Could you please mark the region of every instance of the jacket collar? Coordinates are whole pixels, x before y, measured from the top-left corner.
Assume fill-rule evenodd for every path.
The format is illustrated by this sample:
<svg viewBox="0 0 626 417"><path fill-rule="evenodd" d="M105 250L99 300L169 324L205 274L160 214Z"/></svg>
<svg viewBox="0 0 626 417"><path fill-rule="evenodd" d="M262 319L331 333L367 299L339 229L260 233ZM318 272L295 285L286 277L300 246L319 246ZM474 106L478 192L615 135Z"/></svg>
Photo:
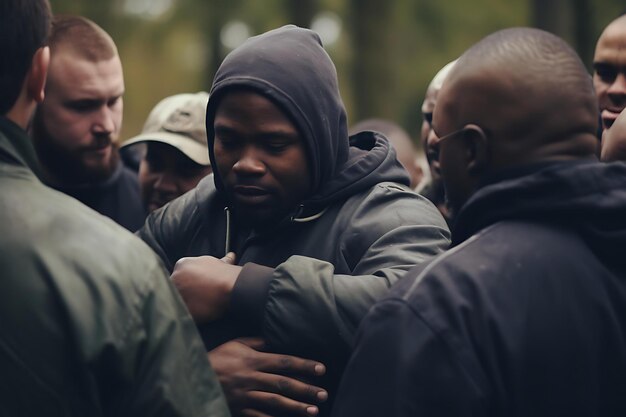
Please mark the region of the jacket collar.
<svg viewBox="0 0 626 417"><path fill-rule="evenodd" d="M9 119L4 116L0 116L0 158L9 160L15 163L29 168L37 177L41 178L41 173L38 160L31 140L23 129Z"/></svg>
<svg viewBox="0 0 626 417"><path fill-rule="evenodd" d="M462 242L478 231L490 225L503 220L521 219L550 221L554 223L583 224L590 224L598 220L596 216L603 212L602 216L613 218L613 211L622 211L626 204L626 164L605 164L589 160L562 161L524 167L504 172L484 182L482 186L461 209L452 229L453 246ZM621 225L625 221L619 221L615 226Z"/></svg>

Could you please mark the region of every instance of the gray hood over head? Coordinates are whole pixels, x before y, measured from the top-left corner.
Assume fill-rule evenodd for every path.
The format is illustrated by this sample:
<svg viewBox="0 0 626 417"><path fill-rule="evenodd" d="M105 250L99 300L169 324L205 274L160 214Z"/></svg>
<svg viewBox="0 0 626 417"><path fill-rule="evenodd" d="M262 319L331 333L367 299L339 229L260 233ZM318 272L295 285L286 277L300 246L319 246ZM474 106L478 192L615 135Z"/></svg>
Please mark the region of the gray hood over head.
<svg viewBox="0 0 626 417"><path fill-rule="evenodd" d="M224 94L233 89L249 89L271 100L291 119L304 139L310 162L313 194L302 204L305 212L318 210L330 202L356 193L383 181L392 181L408 184L408 178L402 167L395 159L395 153L385 139L371 132L370 147L366 149L349 144L346 111L340 95L335 66L324 48L318 35L310 30L288 25L250 38L227 56L216 73L210 94L206 119L210 160L213 166L217 166L213 150L214 140L213 123L218 105ZM215 170L215 185L219 191L224 189L219 173Z"/></svg>

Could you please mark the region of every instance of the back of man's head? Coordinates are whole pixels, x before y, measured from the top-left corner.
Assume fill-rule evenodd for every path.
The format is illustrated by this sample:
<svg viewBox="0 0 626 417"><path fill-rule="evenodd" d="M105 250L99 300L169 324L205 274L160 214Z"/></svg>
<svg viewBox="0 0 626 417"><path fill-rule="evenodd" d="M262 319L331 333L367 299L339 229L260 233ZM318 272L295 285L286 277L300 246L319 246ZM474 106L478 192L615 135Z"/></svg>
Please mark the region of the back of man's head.
<svg viewBox="0 0 626 417"><path fill-rule="evenodd" d="M71 53L79 57L93 62L112 59L118 54L116 46L110 35L92 21L82 16L62 15L56 15L53 20L49 43L52 55L56 53L60 50Z"/></svg>
<svg viewBox="0 0 626 417"><path fill-rule="evenodd" d="M20 93L26 75L30 68L34 54L40 48L45 45L49 30L51 15L49 4L47 0L1 0L0 5L0 49L2 56L0 60L0 115L4 115L12 108Z"/></svg>
<svg viewBox="0 0 626 417"><path fill-rule="evenodd" d="M497 32L483 39L464 53L450 73L440 93L435 115L435 129L438 134L445 135L468 124L478 125L488 134L492 152L492 168L497 169L551 159L567 159L593 156L597 145L595 137L598 118L597 104L590 77L576 52L558 37L542 30L527 28L513 28Z"/></svg>
<svg viewBox="0 0 626 417"><path fill-rule="evenodd" d="M485 178L505 169L550 161L595 158L597 147L596 131L598 120L597 103L589 75L576 53L562 40L554 35L537 29L515 28L499 31L485 38L464 53L448 76L440 92L434 113L433 128L438 137L439 161L448 203L455 214L478 188Z"/></svg>

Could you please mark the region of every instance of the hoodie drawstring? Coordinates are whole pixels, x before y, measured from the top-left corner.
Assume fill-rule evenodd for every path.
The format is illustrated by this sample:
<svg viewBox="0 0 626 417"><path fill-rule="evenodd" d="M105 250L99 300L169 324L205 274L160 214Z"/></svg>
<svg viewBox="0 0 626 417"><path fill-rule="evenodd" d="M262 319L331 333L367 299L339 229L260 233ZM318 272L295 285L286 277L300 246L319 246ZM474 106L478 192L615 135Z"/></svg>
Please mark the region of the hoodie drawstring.
<svg viewBox="0 0 626 417"><path fill-rule="evenodd" d="M224 210L226 214L226 227L225 248L225 255L229 253L230 252L231 236L231 215L228 207L225 207Z"/></svg>
<svg viewBox="0 0 626 417"><path fill-rule="evenodd" d="M328 207L327 207L318 213L308 217L303 218L299 218L293 217L292 220L293 222L302 223L309 222L315 220L319 218L327 211Z"/></svg>

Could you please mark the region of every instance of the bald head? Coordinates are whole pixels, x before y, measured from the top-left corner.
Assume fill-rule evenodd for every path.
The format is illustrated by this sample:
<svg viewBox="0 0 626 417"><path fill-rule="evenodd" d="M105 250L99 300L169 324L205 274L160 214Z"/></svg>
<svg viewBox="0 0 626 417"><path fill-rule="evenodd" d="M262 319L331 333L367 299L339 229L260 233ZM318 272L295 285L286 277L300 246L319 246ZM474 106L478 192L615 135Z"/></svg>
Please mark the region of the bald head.
<svg viewBox="0 0 626 417"><path fill-rule="evenodd" d="M434 128L439 137L469 124L479 125L488 134L493 158L490 162L494 169L551 159L564 159L593 156L596 146L597 106L590 77L578 56L563 40L549 33L537 29L525 28L514 28L497 32L487 37L469 49L459 60L448 76L440 94L435 115Z"/></svg>
<svg viewBox="0 0 626 417"><path fill-rule="evenodd" d="M438 137L439 162L449 207L454 215L478 188L484 178L498 171L517 166L553 160L567 160L596 157L597 104L591 80L578 56L564 41L553 35L537 29L515 28L497 32L485 38L462 55L448 76L439 94L434 113L433 129Z"/></svg>
<svg viewBox="0 0 626 417"><path fill-rule="evenodd" d="M430 170L431 179L431 183L435 184L440 182L440 178L437 157L437 151L434 142L435 136L432 131L432 119L435 106L439 92L447 76L454 66L457 60L453 60L441 68L433 78L428 87L426 92L424 101L422 105L422 113L423 117L422 124L420 131L420 137L424 154Z"/></svg>
<svg viewBox="0 0 626 417"><path fill-rule="evenodd" d="M455 61L450 62L440 69L433 78L428 87L426 92L424 101L422 105L422 113L425 114L432 113L434 109L437 97L438 94L445 80L450 72L454 67L457 60L453 60Z"/></svg>

